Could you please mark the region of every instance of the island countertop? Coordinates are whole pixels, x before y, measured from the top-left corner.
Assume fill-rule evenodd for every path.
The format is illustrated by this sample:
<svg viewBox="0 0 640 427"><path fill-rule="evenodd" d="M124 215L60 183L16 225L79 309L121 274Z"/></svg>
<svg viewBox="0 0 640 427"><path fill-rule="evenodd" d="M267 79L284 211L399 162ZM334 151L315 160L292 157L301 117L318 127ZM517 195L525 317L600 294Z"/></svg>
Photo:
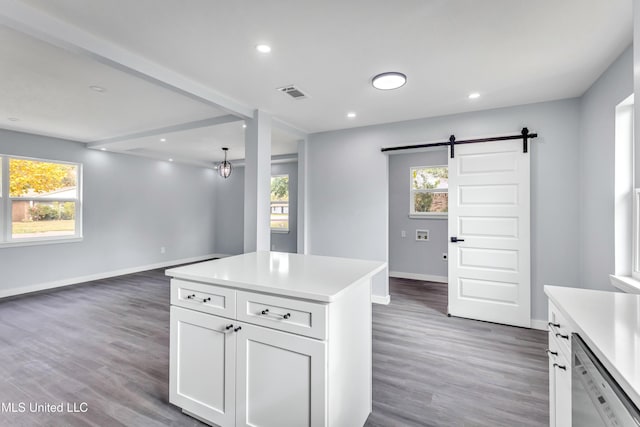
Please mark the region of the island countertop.
<svg viewBox="0 0 640 427"><path fill-rule="evenodd" d="M553 286L545 286L545 292L551 301L574 326L579 334L633 401L640 407L640 295L617 292L600 291Z"/></svg>
<svg viewBox="0 0 640 427"><path fill-rule="evenodd" d="M331 302L339 298L341 293L354 283L362 279L369 279L384 269L387 263L382 262L332 257L261 251L223 258L166 270L166 275L175 278L286 296L322 302Z"/></svg>

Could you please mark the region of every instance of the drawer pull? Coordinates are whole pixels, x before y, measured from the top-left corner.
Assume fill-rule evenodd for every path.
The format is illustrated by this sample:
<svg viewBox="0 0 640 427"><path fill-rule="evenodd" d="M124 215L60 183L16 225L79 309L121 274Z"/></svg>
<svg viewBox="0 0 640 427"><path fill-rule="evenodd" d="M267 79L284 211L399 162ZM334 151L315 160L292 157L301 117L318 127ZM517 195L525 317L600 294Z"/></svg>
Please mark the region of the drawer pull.
<svg viewBox="0 0 640 427"><path fill-rule="evenodd" d="M188 299L192 299L196 297L196 295L194 294L190 294L192 295L187 295L186 299L187 298Z"/></svg>
<svg viewBox="0 0 640 427"><path fill-rule="evenodd" d="M557 356L558 354L558 352L550 351L552 350L548 349L547 348L546 353L549 355Z"/></svg>
<svg viewBox="0 0 640 427"><path fill-rule="evenodd" d="M211 300L211 297L206 297L208 298L204 298L202 302L205 303Z"/></svg>
<svg viewBox="0 0 640 427"><path fill-rule="evenodd" d="M263 315L267 315L269 313L269 309L264 309L266 310L262 310L261 313Z"/></svg>
<svg viewBox="0 0 640 427"><path fill-rule="evenodd" d="M234 332L237 332L241 330L242 328L243 327L239 326L235 328L234 327Z"/></svg>
<svg viewBox="0 0 640 427"><path fill-rule="evenodd" d="M226 326L225 329L225 330L229 330L229 329L233 328L233 324L230 324Z"/></svg>
<svg viewBox="0 0 640 427"><path fill-rule="evenodd" d="M282 314L276 313L272 313L268 310L270 309L265 309L260 312L261 315L268 315L279 316L283 318L284 319L288 319L291 317L291 313Z"/></svg>
<svg viewBox="0 0 640 427"><path fill-rule="evenodd" d="M559 363L554 363L553 366L566 371L566 366L562 365L557 364Z"/></svg>
<svg viewBox="0 0 640 427"><path fill-rule="evenodd" d="M560 324L559 323L549 322L548 321L548 326L553 327L559 328L560 326Z"/></svg>
<svg viewBox="0 0 640 427"><path fill-rule="evenodd" d="M559 333L555 333L555 336L558 337L569 340L569 335Z"/></svg>
<svg viewBox="0 0 640 427"><path fill-rule="evenodd" d="M283 315L284 320L285 319L289 319L291 316L291 314L289 313L285 313L287 314Z"/></svg>

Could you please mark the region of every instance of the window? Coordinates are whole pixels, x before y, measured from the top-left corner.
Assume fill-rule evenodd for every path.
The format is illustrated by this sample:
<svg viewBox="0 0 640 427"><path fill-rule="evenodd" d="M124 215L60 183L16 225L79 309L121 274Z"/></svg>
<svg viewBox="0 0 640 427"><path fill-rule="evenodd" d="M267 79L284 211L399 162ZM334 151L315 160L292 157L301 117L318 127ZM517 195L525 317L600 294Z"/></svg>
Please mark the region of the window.
<svg viewBox="0 0 640 427"><path fill-rule="evenodd" d="M447 166L425 166L410 168L410 217L415 218L423 218L427 217L438 218L447 218L448 206L448 170Z"/></svg>
<svg viewBox="0 0 640 427"><path fill-rule="evenodd" d="M81 165L73 163L66 163L15 157L2 157L0 162L3 172L0 187L0 206L2 206L2 231L0 235L0 244L33 242L77 238L81 237L81 200L80 195Z"/></svg>
<svg viewBox="0 0 640 427"><path fill-rule="evenodd" d="M288 232L289 228L289 175L277 175L271 177L271 190L270 225L272 231L281 232Z"/></svg>

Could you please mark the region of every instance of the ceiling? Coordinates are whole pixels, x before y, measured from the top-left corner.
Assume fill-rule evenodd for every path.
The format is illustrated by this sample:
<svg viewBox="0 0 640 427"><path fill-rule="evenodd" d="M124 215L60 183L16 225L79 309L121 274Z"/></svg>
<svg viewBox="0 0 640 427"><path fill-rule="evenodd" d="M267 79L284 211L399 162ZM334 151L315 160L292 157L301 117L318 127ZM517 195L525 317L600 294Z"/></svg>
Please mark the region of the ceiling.
<svg viewBox="0 0 640 427"><path fill-rule="evenodd" d="M154 63L252 110L260 109L295 128L309 133L580 96L632 41L632 0L397 0L301 1L287 0L192 0L187 4L170 0L113 0L100 2L80 0L24 0L19 3L127 51L133 58ZM0 84L0 126L66 137L86 142L134 134L119 150L197 160L216 160L210 155L225 143L240 156L243 139L241 121L173 132L165 145L157 144L159 137L152 129L229 114L229 110L204 103L150 81L105 65L84 54L70 52L0 27L0 52L3 56ZM374 75L386 71L400 71L408 75L408 83L396 91L378 91L369 84ZM274 131L272 152L294 152L299 134ZM275 89L293 83L309 95L307 99L293 100ZM260 43L270 44L273 52L264 55L253 48ZM108 89L98 94L87 88L97 84ZM467 99L470 92L480 92L480 99ZM346 118L347 111L358 113L354 119ZM7 117L20 117L20 122L8 122ZM134 137L147 130L146 137Z"/></svg>

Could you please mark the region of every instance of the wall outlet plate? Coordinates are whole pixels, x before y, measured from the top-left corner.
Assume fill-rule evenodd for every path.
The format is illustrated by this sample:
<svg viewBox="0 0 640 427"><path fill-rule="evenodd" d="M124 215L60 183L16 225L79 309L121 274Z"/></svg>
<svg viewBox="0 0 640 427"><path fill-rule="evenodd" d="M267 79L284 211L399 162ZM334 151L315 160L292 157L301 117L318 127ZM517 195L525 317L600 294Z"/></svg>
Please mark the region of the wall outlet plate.
<svg viewBox="0 0 640 427"><path fill-rule="evenodd" d="M416 241L428 241L429 239L429 230L416 230Z"/></svg>

